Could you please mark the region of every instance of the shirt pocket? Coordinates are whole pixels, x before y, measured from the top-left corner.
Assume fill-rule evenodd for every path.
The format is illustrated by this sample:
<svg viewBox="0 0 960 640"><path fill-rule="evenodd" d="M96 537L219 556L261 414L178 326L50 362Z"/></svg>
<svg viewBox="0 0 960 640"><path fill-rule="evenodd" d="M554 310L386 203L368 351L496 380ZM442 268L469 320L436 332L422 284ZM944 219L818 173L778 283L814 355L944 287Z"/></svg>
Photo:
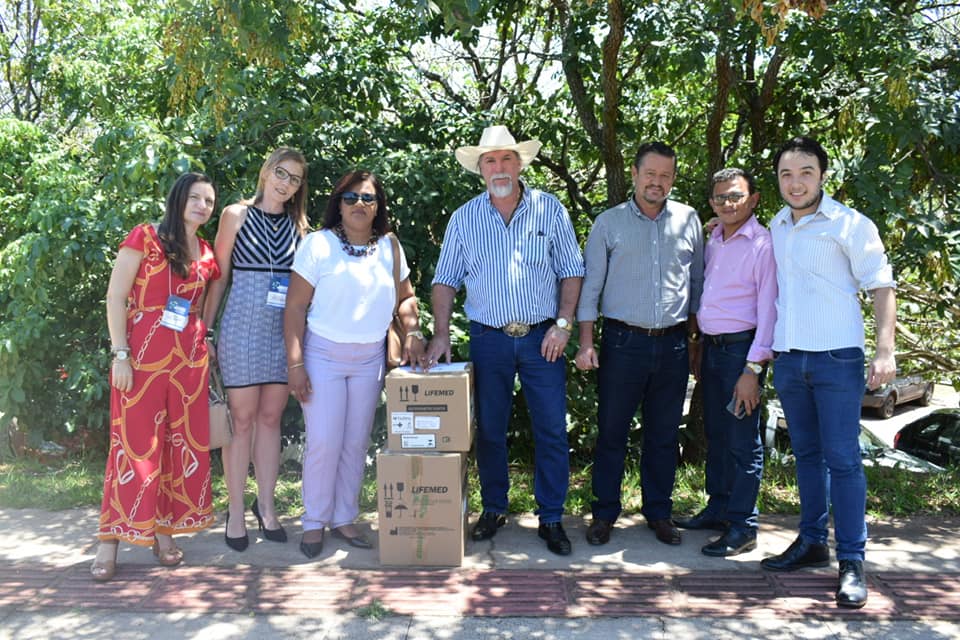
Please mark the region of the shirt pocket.
<svg viewBox="0 0 960 640"><path fill-rule="evenodd" d="M525 263L535 265L542 265L548 262L550 253L550 242L548 236L531 234L526 239L521 249L521 253Z"/></svg>

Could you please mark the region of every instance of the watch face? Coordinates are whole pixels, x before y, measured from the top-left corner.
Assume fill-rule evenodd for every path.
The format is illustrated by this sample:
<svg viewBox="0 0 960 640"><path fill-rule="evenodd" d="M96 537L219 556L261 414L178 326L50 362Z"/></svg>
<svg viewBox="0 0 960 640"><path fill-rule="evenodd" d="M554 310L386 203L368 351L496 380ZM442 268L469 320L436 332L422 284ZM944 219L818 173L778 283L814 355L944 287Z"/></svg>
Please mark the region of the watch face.
<svg viewBox="0 0 960 640"><path fill-rule="evenodd" d="M569 328L570 324L565 318L558 318L556 321L556 325L561 329L565 329Z"/></svg>
<svg viewBox="0 0 960 640"><path fill-rule="evenodd" d="M128 351L122 350L118 350L115 354L115 358L118 360L127 360L129 356L129 355Z"/></svg>

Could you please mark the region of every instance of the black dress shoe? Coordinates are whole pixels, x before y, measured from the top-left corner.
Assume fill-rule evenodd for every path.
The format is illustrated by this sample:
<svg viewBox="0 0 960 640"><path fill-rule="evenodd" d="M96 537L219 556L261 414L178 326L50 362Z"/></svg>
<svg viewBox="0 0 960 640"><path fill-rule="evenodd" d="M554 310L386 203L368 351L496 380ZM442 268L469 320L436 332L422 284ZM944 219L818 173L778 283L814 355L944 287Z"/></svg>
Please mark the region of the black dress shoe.
<svg viewBox="0 0 960 640"><path fill-rule="evenodd" d="M247 532L245 531L243 535L238 537L229 537L227 534L226 529L229 522L229 512L228 510L225 521L225 529L224 538L227 546L236 551L241 552L247 549L249 542L249 537Z"/></svg>
<svg viewBox="0 0 960 640"><path fill-rule="evenodd" d="M689 518L683 519L675 519L674 522L677 527L685 529L700 530L704 529L722 531L726 531L729 526L729 522L718 518L709 513L704 509L697 514Z"/></svg>
<svg viewBox="0 0 960 640"><path fill-rule="evenodd" d="M504 515L491 512L484 511L479 518L472 531L471 536L474 541L479 541L492 538L500 527L504 526L506 522L506 518Z"/></svg>
<svg viewBox="0 0 960 640"><path fill-rule="evenodd" d="M361 533L351 537L341 532L339 528L332 530L332 535L337 538L345 541L352 546L361 549L371 549L373 545L366 536Z"/></svg>
<svg viewBox="0 0 960 640"><path fill-rule="evenodd" d="M594 518L586 533L587 542L592 545L601 545L605 544L609 541L611 532L613 525L612 521Z"/></svg>
<svg viewBox="0 0 960 640"><path fill-rule="evenodd" d="M538 536L542 539L546 540L548 549L553 553L564 556L572 554L572 546L560 522L541 523L538 528Z"/></svg>
<svg viewBox="0 0 960 640"><path fill-rule="evenodd" d="M701 550L704 555L715 557L726 557L736 555L756 549L756 533L731 529L718 539L704 546Z"/></svg>
<svg viewBox="0 0 960 640"><path fill-rule="evenodd" d="M267 529L265 526L258 507L258 501L256 498L251 507L252 512L257 519L259 529L267 540L284 543L287 542L287 535L282 525L275 529Z"/></svg>
<svg viewBox="0 0 960 640"><path fill-rule="evenodd" d="M302 553L308 558L312 559L322 553L323 547L323 534L321 529L321 537L319 541L313 542L305 542L302 537L299 547Z"/></svg>
<svg viewBox="0 0 960 640"><path fill-rule="evenodd" d="M668 519L660 519L662 520L650 521L647 522L647 527L654 531L657 539L665 544L674 545L681 545L681 536L679 531L674 524L672 520Z"/></svg>
<svg viewBox="0 0 960 640"><path fill-rule="evenodd" d="M784 552L776 556L766 558L761 561L761 567L766 570L784 572L811 567L821 567L829 565L829 547L825 544L809 543L798 537Z"/></svg>
<svg viewBox="0 0 960 640"><path fill-rule="evenodd" d="M862 561L854 560L839 560L839 585L836 595L836 602L838 606L848 608L862 608L866 603L868 594Z"/></svg>

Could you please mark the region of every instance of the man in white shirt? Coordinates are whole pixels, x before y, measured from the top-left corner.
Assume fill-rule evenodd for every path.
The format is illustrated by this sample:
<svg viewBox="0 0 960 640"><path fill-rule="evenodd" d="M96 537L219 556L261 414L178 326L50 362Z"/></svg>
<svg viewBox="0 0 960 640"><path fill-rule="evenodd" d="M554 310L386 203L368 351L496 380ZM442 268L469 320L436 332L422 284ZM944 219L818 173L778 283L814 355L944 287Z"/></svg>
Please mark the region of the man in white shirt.
<svg viewBox="0 0 960 640"><path fill-rule="evenodd" d="M799 536L784 553L761 561L762 568L778 572L829 564L828 532L829 502L833 507L837 558L840 566L836 602L841 607L860 608L867 602L867 591L863 565L867 533L865 521L866 483L859 447L859 418L864 385L864 326L858 291L867 291L872 296L876 318L876 354L868 370L866 384L871 390L894 379L895 281L874 222L829 197L822 190L828 155L817 141L801 136L786 142L773 159L780 191L786 205L770 223L777 269L778 292L773 348L775 355L773 381L783 407L796 460L801 512Z"/></svg>

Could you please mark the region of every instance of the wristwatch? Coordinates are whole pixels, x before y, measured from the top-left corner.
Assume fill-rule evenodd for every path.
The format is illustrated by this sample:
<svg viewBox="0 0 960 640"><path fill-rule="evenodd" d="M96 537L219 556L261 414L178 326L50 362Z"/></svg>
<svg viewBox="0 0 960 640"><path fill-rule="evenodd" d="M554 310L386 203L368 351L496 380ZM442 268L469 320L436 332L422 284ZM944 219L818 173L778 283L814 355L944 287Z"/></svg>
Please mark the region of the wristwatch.
<svg viewBox="0 0 960 640"><path fill-rule="evenodd" d="M115 360L120 361L125 361L129 359L129 348L121 348L113 350L113 355Z"/></svg>
<svg viewBox="0 0 960 640"><path fill-rule="evenodd" d="M559 329L565 332L570 333L572 329L571 321L570 323L566 318L560 317L555 320L555 326Z"/></svg>
<svg viewBox="0 0 960 640"><path fill-rule="evenodd" d="M688 341L691 343L699 343L701 339L701 334L697 331L693 331L688 333Z"/></svg>
<svg viewBox="0 0 960 640"><path fill-rule="evenodd" d="M407 337L411 336L423 341L425 340L424 334L419 330L416 331L408 332Z"/></svg>
<svg viewBox="0 0 960 640"><path fill-rule="evenodd" d="M762 373L763 369L762 365L758 363L747 361L743 372L750 372L758 376Z"/></svg>

